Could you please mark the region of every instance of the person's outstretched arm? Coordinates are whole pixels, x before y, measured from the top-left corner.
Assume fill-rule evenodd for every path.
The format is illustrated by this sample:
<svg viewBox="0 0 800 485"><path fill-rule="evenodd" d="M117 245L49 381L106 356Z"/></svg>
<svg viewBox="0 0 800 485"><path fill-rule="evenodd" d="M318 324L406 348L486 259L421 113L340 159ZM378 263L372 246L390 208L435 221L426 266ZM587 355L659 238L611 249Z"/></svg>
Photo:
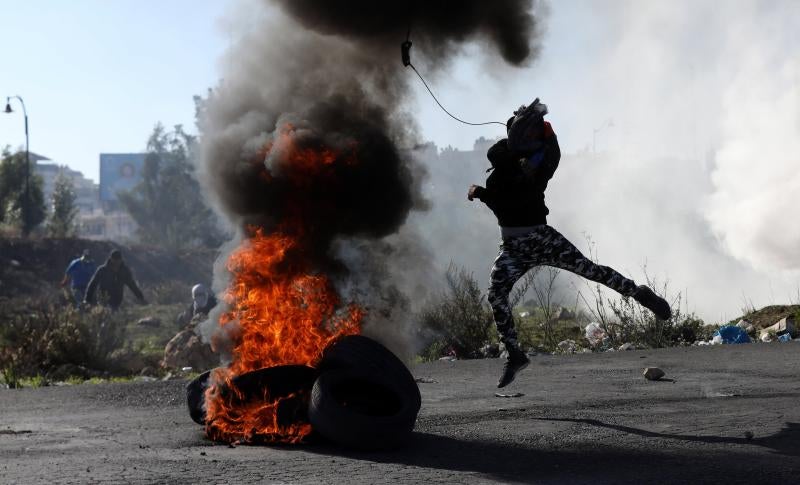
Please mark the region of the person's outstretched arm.
<svg viewBox="0 0 800 485"><path fill-rule="evenodd" d="M125 284L129 287L134 294L136 296L140 303L146 303L146 301L141 290L139 288L130 270L126 268L124 279Z"/></svg>

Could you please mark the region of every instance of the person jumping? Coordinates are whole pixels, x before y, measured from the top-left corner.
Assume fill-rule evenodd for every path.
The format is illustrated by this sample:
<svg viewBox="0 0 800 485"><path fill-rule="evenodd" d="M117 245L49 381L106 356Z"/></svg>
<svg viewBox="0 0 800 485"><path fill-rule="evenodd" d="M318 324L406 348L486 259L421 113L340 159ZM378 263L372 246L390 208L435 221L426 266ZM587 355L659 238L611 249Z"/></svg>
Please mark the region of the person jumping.
<svg viewBox="0 0 800 485"><path fill-rule="evenodd" d="M545 265L563 269L604 285L627 297L632 297L639 303L653 312L657 318L664 320L671 318L670 305L645 285L639 285L609 267L596 264L586 257L569 241L545 221L549 211L545 204L544 192L560 161L560 149L551 125L543 119L549 110L537 99L529 106L521 106L507 122L507 137L494 144L486 154L492 166L485 186L471 185L467 196L468 200L479 199L491 209L498 220L501 237L499 253L491 270L488 298L500 338L508 352L508 359L498 383L500 389L511 383L519 372L529 364L528 356L520 349L508 296L514 285L527 271L536 266Z"/></svg>

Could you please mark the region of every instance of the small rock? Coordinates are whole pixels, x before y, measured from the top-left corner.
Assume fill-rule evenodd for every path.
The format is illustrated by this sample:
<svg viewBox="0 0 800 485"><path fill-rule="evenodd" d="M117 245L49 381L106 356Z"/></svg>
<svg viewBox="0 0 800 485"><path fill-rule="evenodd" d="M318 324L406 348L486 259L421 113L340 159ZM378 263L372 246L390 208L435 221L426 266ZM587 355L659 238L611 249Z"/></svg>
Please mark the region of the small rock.
<svg viewBox="0 0 800 485"><path fill-rule="evenodd" d="M145 317L140 319L136 322L138 326L149 327L159 327L161 324L160 320L156 318L152 317Z"/></svg>
<svg viewBox="0 0 800 485"><path fill-rule="evenodd" d="M504 398L515 398L522 397L525 395L522 393L517 392L517 393L510 394L500 393L495 393L495 397Z"/></svg>
<svg viewBox="0 0 800 485"><path fill-rule="evenodd" d="M420 383L438 383L438 381L428 377L417 377L416 379L415 377L415 382Z"/></svg>
<svg viewBox="0 0 800 485"><path fill-rule="evenodd" d="M665 372L659 368L655 367L649 367L645 368L643 374L646 379L651 381L658 380L665 376Z"/></svg>
<svg viewBox="0 0 800 485"><path fill-rule="evenodd" d="M569 340L564 340L558 343L557 345L560 351L564 353L568 353L570 354L575 353L577 349L577 345L574 340L568 339Z"/></svg>
<svg viewBox="0 0 800 485"><path fill-rule="evenodd" d="M143 376L155 376L157 373L156 369L150 366L146 366L140 371L140 375Z"/></svg>
<svg viewBox="0 0 800 485"><path fill-rule="evenodd" d="M744 435L745 437L748 441L753 439L754 435L754 434L752 431L748 430L749 431L745 431Z"/></svg>

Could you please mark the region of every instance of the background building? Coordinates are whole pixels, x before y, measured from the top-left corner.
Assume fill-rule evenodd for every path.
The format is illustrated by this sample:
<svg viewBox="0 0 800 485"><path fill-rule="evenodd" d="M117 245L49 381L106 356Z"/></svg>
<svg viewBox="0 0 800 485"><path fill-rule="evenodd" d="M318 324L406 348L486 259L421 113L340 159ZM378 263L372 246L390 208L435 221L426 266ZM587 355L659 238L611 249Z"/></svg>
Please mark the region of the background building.
<svg viewBox="0 0 800 485"><path fill-rule="evenodd" d="M100 172L99 199L105 210L110 211L116 211L120 209L117 196L119 192L131 190L141 179L141 171L144 165L146 154L142 153L100 153Z"/></svg>

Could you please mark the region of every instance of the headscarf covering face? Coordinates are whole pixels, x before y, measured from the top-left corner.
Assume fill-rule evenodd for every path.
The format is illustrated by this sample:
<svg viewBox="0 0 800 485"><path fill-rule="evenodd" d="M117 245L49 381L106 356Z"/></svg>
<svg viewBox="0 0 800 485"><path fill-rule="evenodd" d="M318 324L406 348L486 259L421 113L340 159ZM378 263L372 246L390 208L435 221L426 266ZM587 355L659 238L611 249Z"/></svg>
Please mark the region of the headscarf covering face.
<svg viewBox="0 0 800 485"><path fill-rule="evenodd" d="M207 288L202 284L197 284L192 287L191 293L192 293L193 304L195 312L203 308L207 305L209 297L209 293Z"/></svg>

